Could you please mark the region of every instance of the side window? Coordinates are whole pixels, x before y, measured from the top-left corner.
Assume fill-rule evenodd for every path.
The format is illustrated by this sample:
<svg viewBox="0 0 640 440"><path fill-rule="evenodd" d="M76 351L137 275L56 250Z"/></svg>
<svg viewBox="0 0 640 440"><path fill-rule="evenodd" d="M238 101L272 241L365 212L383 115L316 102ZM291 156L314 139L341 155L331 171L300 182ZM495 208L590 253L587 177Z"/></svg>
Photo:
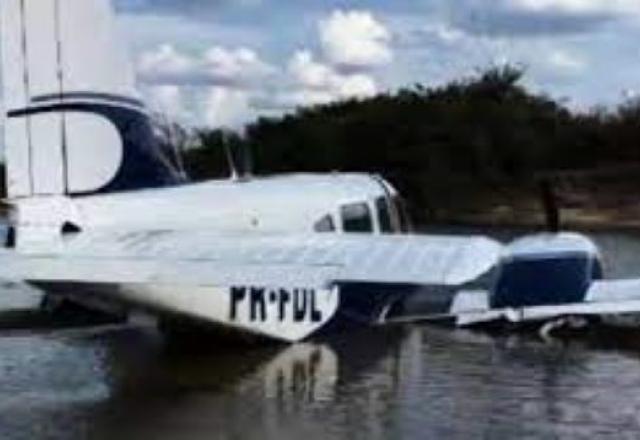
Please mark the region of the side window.
<svg viewBox="0 0 640 440"><path fill-rule="evenodd" d="M393 228L390 209L386 197L381 197L376 200L376 207L380 225L380 230L383 234L394 233Z"/></svg>
<svg viewBox="0 0 640 440"><path fill-rule="evenodd" d="M331 215L327 215L314 224L314 231L320 233L324 233L335 232L336 228L332 217Z"/></svg>
<svg viewBox="0 0 640 440"><path fill-rule="evenodd" d="M352 232L369 233L373 232L373 219L369 207L367 203L355 203L357 204L346 205L341 208L341 213L344 232Z"/></svg>

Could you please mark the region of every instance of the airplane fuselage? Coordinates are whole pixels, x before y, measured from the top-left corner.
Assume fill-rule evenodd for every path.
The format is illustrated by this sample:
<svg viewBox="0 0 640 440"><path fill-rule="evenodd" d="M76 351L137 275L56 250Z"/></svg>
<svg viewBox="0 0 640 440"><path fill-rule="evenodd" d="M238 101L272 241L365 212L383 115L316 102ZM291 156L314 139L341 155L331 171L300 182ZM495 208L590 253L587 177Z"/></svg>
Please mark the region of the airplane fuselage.
<svg viewBox="0 0 640 440"><path fill-rule="evenodd" d="M14 202L11 223L16 233L16 249L26 250L47 235L53 240L62 239L66 234L95 229L123 230L127 229L154 230L208 230L233 233L244 232L287 233L357 233L377 235L407 232L408 221L397 192L389 183L378 177L366 174L334 174L299 174L275 176L244 181L222 180L129 192L72 197L64 196L45 196L20 199Z"/></svg>

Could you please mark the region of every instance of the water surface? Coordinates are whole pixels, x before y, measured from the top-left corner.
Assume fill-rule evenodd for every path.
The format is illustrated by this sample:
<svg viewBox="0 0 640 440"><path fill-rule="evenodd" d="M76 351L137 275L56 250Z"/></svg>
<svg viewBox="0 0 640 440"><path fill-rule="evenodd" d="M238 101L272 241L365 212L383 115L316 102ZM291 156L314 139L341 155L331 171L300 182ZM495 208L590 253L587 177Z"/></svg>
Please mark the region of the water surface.
<svg viewBox="0 0 640 440"><path fill-rule="evenodd" d="M640 434L640 337L630 332L620 337L545 342L528 335L493 335L425 326L409 326L353 334L329 341L280 347L234 349L203 340L191 347L167 344L147 321L128 325L48 331L0 331L0 439L270 439L497 438L637 438ZM615 277L640 276L640 239L626 234L601 234L596 237L603 248L609 270ZM3 308L20 307L37 303L37 296L17 286L3 286L0 303Z"/></svg>

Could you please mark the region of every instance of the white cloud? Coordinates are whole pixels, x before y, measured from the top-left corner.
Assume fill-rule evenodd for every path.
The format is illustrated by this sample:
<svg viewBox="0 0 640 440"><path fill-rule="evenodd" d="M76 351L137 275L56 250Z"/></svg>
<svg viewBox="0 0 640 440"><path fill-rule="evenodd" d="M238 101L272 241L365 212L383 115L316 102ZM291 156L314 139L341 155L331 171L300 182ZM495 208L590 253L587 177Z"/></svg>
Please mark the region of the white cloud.
<svg viewBox="0 0 640 440"><path fill-rule="evenodd" d="M327 59L334 65L351 69L364 69L390 62L394 56L391 47L391 32L368 11L348 11L336 10L330 16L319 23L319 31L322 48Z"/></svg>
<svg viewBox="0 0 640 440"><path fill-rule="evenodd" d="M148 87L145 94L147 98L149 107L154 111L175 119L181 119L186 116L187 112L185 108L182 91L180 87L173 85L161 85L161 86Z"/></svg>
<svg viewBox="0 0 640 440"><path fill-rule="evenodd" d="M262 61L254 51L246 48L241 48L233 50L228 50L221 47L213 47L206 52L203 59L203 69L208 72L211 78L219 78L231 83L238 80L245 80L253 78L261 77L270 73L272 69L268 64Z"/></svg>
<svg viewBox="0 0 640 440"><path fill-rule="evenodd" d="M371 76L363 74L355 74L353 75L349 75L342 77L340 83L337 88L338 94L340 97L351 98L360 98L372 96L377 93L377 86L375 81Z"/></svg>
<svg viewBox="0 0 640 440"><path fill-rule="evenodd" d="M609 14L640 13L640 1L636 0L510 0L511 5L519 9L534 12L557 12L569 14Z"/></svg>
<svg viewBox="0 0 640 440"><path fill-rule="evenodd" d="M559 73L571 74L575 74L583 72L587 66L586 61L577 55L563 50L556 49L551 52L548 58L548 66Z"/></svg>
<svg viewBox="0 0 640 440"><path fill-rule="evenodd" d="M391 60L390 33L367 12L353 11L349 12L335 11L331 16L318 22L323 55L318 57L308 50L296 51L281 68L276 68L262 60L256 52L244 47L233 49L217 46L194 55L166 43L139 56L138 70L153 108L189 125L206 125L238 128L263 112L278 113L302 106L324 104L339 100L370 97L378 92L377 83L373 76L374 67Z"/></svg>
<svg viewBox="0 0 640 440"><path fill-rule="evenodd" d="M283 69L272 71L280 73L264 83L217 81L221 75L217 73L213 82L209 76L202 80L204 66L215 67L216 72L224 71L226 76L243 77L243 66L252 66L262 63L253 52L246 50L228 51L218 48L210 49L198 59L189 57L169 46L163 46L158 50L147 53L141 59L140 70L144 72L155 72L155 78L146 77L145 93L152 109L188 125L206 125L238 128L250 121L261 111L284 111L301 106L323 104L343 99L368 97L377 93L377 84L373 77L364 73L346 73L330 65L317 60L309 50L297 51Z"/></svg>
<svg viewBox="0 0 640 440"><path fill-rule="evenodd" d="M446 23L439 22L429 24L423 27L422 31L427 34L435 36L438 40L444 43L449 44L454 44L468 37L465 32Z"/></svg>
<svg viewBox="0 0 640 440"><path fill-rule="evenodd" d="M295 53L289 63L288 71L297 83L307 88L311 89L324 90L332 87L334 82L338 80L336 71L328 66L314 60L313 54L307 50L303 50Z"/></svg>
<svg viewBox="0 0 640 440"><path fill-rule="evenodd" d="M261 60L255 52L247 48L229 49L221 47L213 47L199 56L193 56L182 53L171 45L167 44L142 54L138 64L138 71L141 79L144 83L170 85L241 86L261 79L273 72L273 68Z"/></svg>
<svg viewBox="0 0 640 440"><path fill-rule="evenodd" d="M172 45L166 44L154 50L143 53L138 64L138 69L141 79L146 82L156 82L163 83L180 82L182 78L186 78L192 75L196 68L196 64L194 60L178 52Z"/></svg>
<svg viewBox="0 0 640 440"><path fill-rule="evenodd" d="M588 33L601 28L607 23L614 21L637 23L640 18L640 0L473 0L458 0L461 4L451 12L451 19L455 25L473 34L494 35L507 35L511 37L526 37L534 35L550 35Z"/></svg>
<svg viewBox="0 0 640 440"><path fill-rule="evenodd" d="M246 123L253 119L255 115L250 103L250 95L247 91L218 86L210 89L204 105L204 120L203 122L211 126L233 128L239 128Z"/></svg>
<svg viewBox="0 0 640 440"><path fill-rule="evenodd" d="M320 104L342 99L367 97L373 95L377 92L377 86L375 81L371 76L362 73L350 74L344 74L332 67L315 60L312 53L306 49L295 53L289 63L288 71L293 81L293 92L289 93L289 101L296 105Z"/></svg>

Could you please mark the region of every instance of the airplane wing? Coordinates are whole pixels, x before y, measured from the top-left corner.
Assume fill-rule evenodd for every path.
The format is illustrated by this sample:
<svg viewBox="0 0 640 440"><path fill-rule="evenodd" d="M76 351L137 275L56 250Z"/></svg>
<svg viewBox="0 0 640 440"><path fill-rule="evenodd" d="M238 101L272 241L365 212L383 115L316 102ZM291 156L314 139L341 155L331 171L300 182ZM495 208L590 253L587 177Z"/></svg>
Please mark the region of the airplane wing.
<svg viewBox="0 0 640 440"><path fill-rule="evenodd" d="M99 297L140 306L161 314L178 315L230 329L291 342L304 339L321 331L355 325L382 323L387 311L402 298L431 288L447 292L446 304L450 303L451 293L491 271L499 263L502 246L486 238L396 236L344 236L319 234L303 236L245 234L232 236L206 232L157 231L101 232L85 231L54 246L35 244L19 253L8 250L0 252L0 279L29 282L49 293L88 299Z"/></svg>
<svg viewBox="0 0 640 440"><path fill-rule="evenodd" d="M464 327L475 326L497 321L504 321L514 323L539 322L570 316L581 317L597 316L602 317L611 316L640 315L640 279L630 279L626 280L606 280L593 282L588 291L584 301L566 304L533 306L517 308L505 308L495 309L490 307L489 292L485 291L462 291L457 294L452 306L450 315L455 321L457 326Z"/></svg>
<svg viewBox="0 0 640 440"><path fill-rule="evenodd" d="M55 246L33 247L20 253L8 250L0 252L0 279L32 281L91 281L107 283L138 283L151 282L181 284L225 284L242 283L269 285L286 282L322 285L328 281L345 280L355 282L422 284L451 286L465 284L488 272L498 263L502 247L497 242L481 237L373 236L301 235L224 235L202 231L198 232L164 231L95 232L87 231Z"/></svg>

